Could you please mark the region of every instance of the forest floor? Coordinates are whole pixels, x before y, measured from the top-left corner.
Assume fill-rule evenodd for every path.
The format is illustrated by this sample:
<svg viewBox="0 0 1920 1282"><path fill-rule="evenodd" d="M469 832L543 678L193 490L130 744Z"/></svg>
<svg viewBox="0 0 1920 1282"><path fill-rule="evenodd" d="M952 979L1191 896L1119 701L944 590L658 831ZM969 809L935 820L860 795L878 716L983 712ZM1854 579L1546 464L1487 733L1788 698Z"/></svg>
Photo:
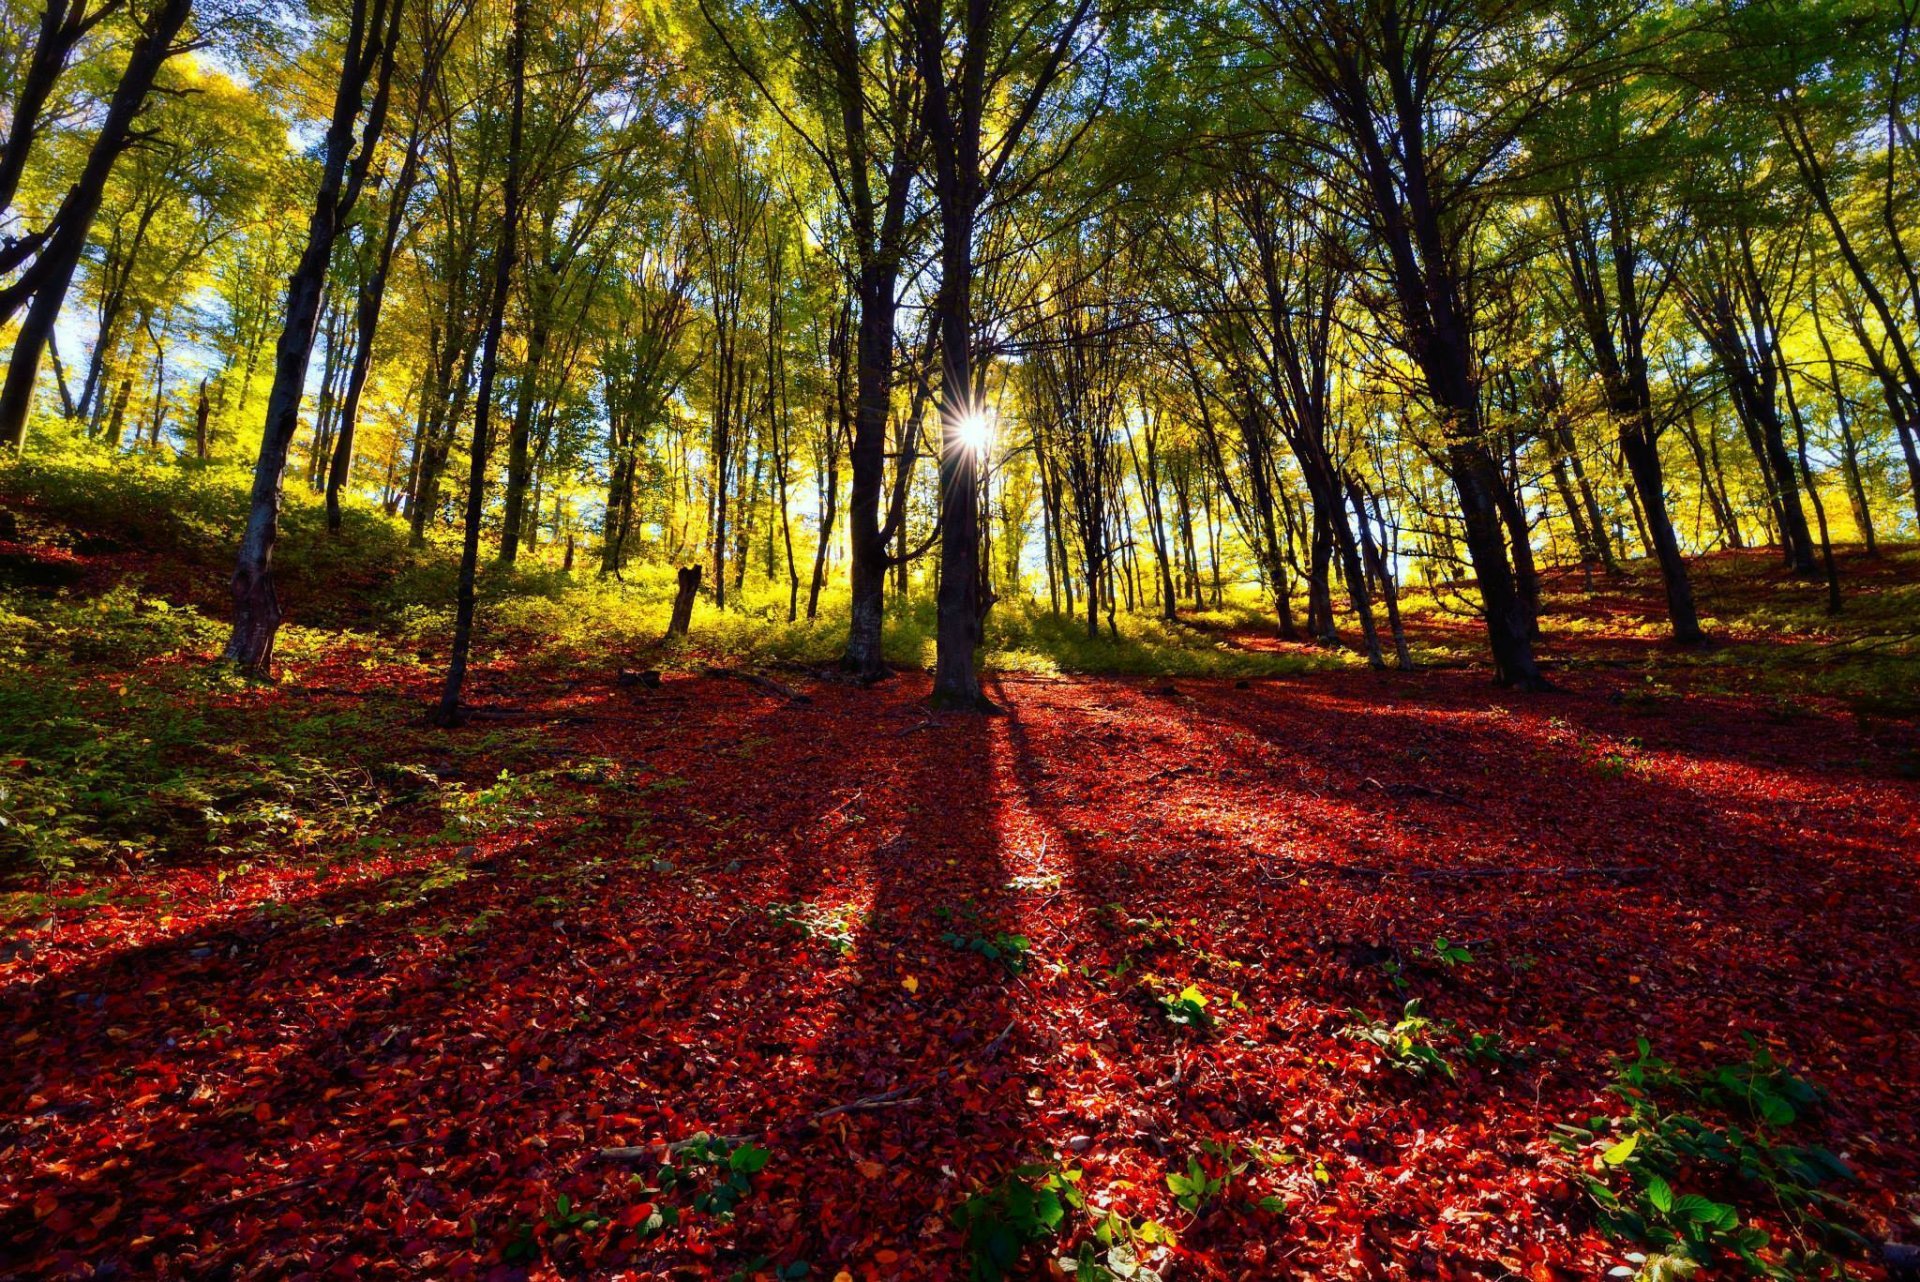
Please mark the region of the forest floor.
<svg viewBox="0 0 1920 1282"><path fill-rule="evenodd" d="M1555 694L1503 694L1474 666L1380 674L1350 669L1267 679L993 675L999 717L928 713L919 671L866 690L801 669L768 672L798 694L669 664L657 687L620 676L650 656L483 663L472 694L486 713L452 734L424 726L434 666L361 633L298 649L271 688L208 678L205 640L141 654L70 648L72 698L160 710L170 752L258 753L286 821L247 812L258 839L14 880L0 937L0 1275L26 1277L1044 1277L1234 1278L1588 1278L1635 1271L1661 1229L1714 1242L1731 1277L1740 1246L1782 1278L1820 1273L1786 1253L1827 1239L1861 1276L1881 1276L1877 1245L1920 1237L1920 729L1897 699L1825 695L1812 675L1875 640L1782 623L1762 609L1781 579L1764 554L1715 558L1703 577L1725 641L1707 656L1681 656L1650 636L1651 590L1558 580L1547 624ZM1847 565L1856 616L1914 625L1915 554ZM1745 1180L1684 1145L1704 1132L1745 1144ZM1637 1197L1639 1238L1596 1212L1592 1183ZM1796 1200L1829 1149L1849 1168L1833 1202ZM332 788L338 804L302 812L298 792Z"/></svg>

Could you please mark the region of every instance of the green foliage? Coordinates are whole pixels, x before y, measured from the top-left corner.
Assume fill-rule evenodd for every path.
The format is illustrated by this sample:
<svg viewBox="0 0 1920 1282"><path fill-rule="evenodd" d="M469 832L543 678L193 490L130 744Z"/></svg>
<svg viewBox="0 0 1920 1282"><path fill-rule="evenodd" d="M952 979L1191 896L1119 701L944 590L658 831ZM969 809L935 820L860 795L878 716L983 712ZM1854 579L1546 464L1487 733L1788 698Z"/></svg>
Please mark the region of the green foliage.
<svg viewBox="0 0 1920 1282"><path fill-rule="evenodd" d="M1198 1031L1210 1030L1216 1022L1207 1010L1209 1000L1197 986L1189 985L1176 994L1162 994L1156 1000L1165 1018L1174 1025Z"/></svg>
<svg viewBox="0 0 1920 1282"><path fill-rule="evenodd" d="M971 1262L971 1277L977 1282L998 1282L1012 1273L1023 1251L1030 1245L1054 1237L1066 1222L1069 1210L1084 1210L1086 1201L1079 1187L1084 1172L1048 1162L1019 1167L997 1185L970 1196L954 1213L954 1223L966 1236Z"/></svg>
<svg viewBox="0 0 1920 1282"><path fill-rule="evenodd" d="M1443 970L1452 970L1471 963L1473 959L1472 953L1465 945L1453 942L1442 936L1436 938L1430 951L1425 953L1416 948L1413 952L1415 960L1428 960ZM1395 958L1386 958L1379 963L1380 969L1392 988L1399 993L1407 993L1411 986L1407 977L1408 967Z"/></svg>
<svg viewBox="0 0 1920 1282"><path fill-rule="evenodd" d="M1378 1048L1384 1064L1414 1077L1423 1077L1431 1073L1453 1078L1457 1072L1444 1045L1450 1042L1458 1046L1471 1063L1493 1065L1505 1062L1499 1033L1462 1033L1453 1021L1437 1020L1422 1014L1420 999L1407 1001L1398 1019L1371 1018L1357 1010L1350 1012L1354 1022L1339 1030L1340 1035Z"/></svg>
<svg viewBox="0 0 1920 1282"><path fill-rule="evenodd" d="M555 1232L593 1232L611 1222L607 1217L584 1206L575 1205L567 1194L562 1194L557 1197L553 1208L546 1217L547 1226Z"/></svg>
<svg viewBox="0 0 1920 1282"><path fill-rule="evenodd" d="M1060 1271L1082 1282L1158 1282L1162 1274L1147 1262L1156 1253L1176 1245L1176 1234L1152 1218L1136 1221L1114 1211L1094 1213L1094 1227L1088 1240L1082 1241L1071 1255L1059 1257L1054 1261Z"/></svg>
<svg viewBox="0 0 1920 1282"><path fill-rule="evenodd" d="M1030 960L1031 942L1024 936L1008 932L983 923L982 915L978 907L969 902L959 908L943 907L936 910L938 916L955 926L941 934L941 941L952 949L972 952L1004 967L1009 975L1018 976L1024 972Z"/></svg>
<svg viewBox="0 0 1920 1282"><path fill-rule="evenodd" d="M854 951L857 938L855 928L858 912L852 907L824 908L810 901L773 904L766 910L775 923L793 929L801 938L821 941L835 958L844 958Z"/></svg>
<svg viewBox="0 0 1920 1282"><path fill-rule="evenodd" d="M967 935L951 930L942 933L942 942L954 949L973 952L992 962L1001 964L1010 975L1021 975L1027 967L1031 948L1030 941L1024 936L997 931L984 935Z"/></svg>
<svg viewBox="0 0 1920 1282"><path fill-rule="evenodd" d="M752 1194L754 1179L771 1161L771 1151L750 1141L731 1141L702 1132L676 1146L672 1156L655 1171L651 1187L638 1175L633 1181L651 1200L638 1206L629 1225L642 1240L675 1228L687 1213L702 1214L724 1221L731 1219L739 1204ZM800 1273L780 1276L805 1277L804 1267Z"/></svg>
<svg viewBox="0 0 1920 1282"><path fill-rule="evenodd" d="M9 727L4 757L0 757L0 876L31 872L57 876L98 866L209 851L258 860L324 844L349 845L366 832L388 789L349 759L341 744L378 739L377 719L370 714L275 725L263 738L234 699L247 693L222 672L168 661L205 643L212 629L198 612L170 606L127 585L90 600L0 593L0 649L12 657L0 674L0 723ZM96 653L116 654L116 664L102 670Z"/></svg>
<svg viewBox="0 0 1920 1282"><path fill-rule="evenodd" d="M1780 1065L1768 1050L1750 1039L1747 1059L1688 1074L1655 1055L1643 1037L1632 1060L1618 1059L1611 1091L1626 1104L1626 1115L1559 1127L1555 1139L1577 1162L1573 1171L1594 1205L1603 1232L1657 1251L1655 1266L1671 1273L1736 1259L1748 1274L1781 1282L1845 1271L1827 1248L1841 1242L1860 1243L1859 1235L1833 1218L1846 1212L1848 1204L1829 1187L1852 1176L1846 1162L1825 1148L1785 1142L1778 1132L1801 1121L1820 1098L1817 1088ZM1794 1234L1793 1243L1777 1247L1768 1231L1751 1222L1757 1207L1770 1212Z"/></svg>
<svg viewBox="0 0 1920 1282"><path fill-rule="evenodd" d="M1178 1206L1192 1214L1198 1214L1204 1205L1222 1194L1233 1175L1239 1172L1234 1168L1211 1171L1203 1164L1199 1156L1189 1154L1185 1172L1169 1172L1164 1179Z"/></svg>

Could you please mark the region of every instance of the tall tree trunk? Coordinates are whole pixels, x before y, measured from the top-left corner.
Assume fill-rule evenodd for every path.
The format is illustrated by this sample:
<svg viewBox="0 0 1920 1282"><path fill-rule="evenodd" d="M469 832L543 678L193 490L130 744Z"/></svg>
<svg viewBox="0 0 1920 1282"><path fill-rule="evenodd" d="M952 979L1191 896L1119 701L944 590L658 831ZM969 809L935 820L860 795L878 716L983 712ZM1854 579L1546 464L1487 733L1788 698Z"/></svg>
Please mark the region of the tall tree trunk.
<svg viewBox="0 0 1920 1282"><path fill-rule="evenodd" d="M1827 610L1829 614L1842 613L1843 603L1838 574L1825 509L1809 459L1806 429L1794 388L1794 376L1790 364L1776 346L1776 356L1779 362L1782 389L1794 427L1800 473L1815 513L1828 597Z"/></svg>
<svg viewBox="0 0 1920 1282"><path fill-rule="evenodd" d="M1358 524L1361 547L1374 577L1380 584L1396 654L1396 664L1402 671L1410 671L1414 667L1407 642L1398 603L1398 595L1395 577L1373 535L1368 511L1359 482L1350 478L1345 488Z"/></svg>
<svg viewBox="0 0 1920 1282"><path fill-rule="evenodd" d="M538 386L549 338L550 328L544 315L533 321L527 335L526 352L508 443L507 476L503 499L503 527L498 559L501 565L510 566L515 563L523 532L527 493L532 471L530 448L534 416L538 403Z"/></svg>
<svg viewBox="0 0 1920 1282"><path fill-rule="evenodd" d="M102 21L122 8L120 0L105 0L89 11L86 0L47 0L43 5L38 35L25 71L21 73L4 146L0 151L0 214L11 209L32 148L42 128L44 110L77 45Z"/></svg>
<svg viewBox="0 0 1920 1282"><path fill-rule="evenodd" d="M211 458L208 425L210 406L208 391L208 378L203 376L199 382L195 418L195 440L196 458L204 463Z"/></svg>
<svg viewBox="0 0 1920 1282"><path fill-rule="evenodd" d="M416 183L428 113L446 38L451 34L454 10L450 9L444 25L431 32L415 94L400 170L388 194L389 205L383 234L370 275L360 288L356 302L357 341L340 408L339 433L327 477L325 497L327 528L336 533L342 526L341 496L350 475L361 399L370 373L376 337L392 262L405 220L407 204Z"/></svg>
<svg viewBox="0 0 1920 1282"><path fill-rule="evenodd" d="M144 21L81 172L56 211L43 237L28 236L5 255L17 267L23 251L37 247L31 262L12 283L0 290L0 322L12 316L31 297L0 392L0 447L21 448L42 354L50 340L117 159L136 141L135 120L146 103L160 69L175 51L174 43L189 16L192 0L164 0Z"/></svg>
<svg viewBox="0 0 1920 1282"><path fill-rule="evenodd" d="M1827 365L1831 392L1834 400L1837 423L1841 438L1842 458L1851 512L1868 556L1875 556L1877 549L1876 533L1860 467L1859 443L1853 432L1851 407L1842 383L1839 366L1820 313L1820 297L1816 287L1810 306L1815 331Z"/></svg>
<svg viewBox="0 0 1920 1282"><path fill-rule="evenodd" d="M284 323L276 349L275 370L251 492L249 513L231 584L235 612L224 658L249 673L269 675L281 612L272 572L272 553L277 537L281 485L290 446L299 422L299 409L318 325L332 249L361 192L383 127L403 4L400 0L354 0L348 38L305 247L288 285ZM370 78L374 85L357 154L354 149L354 133Z"/></svg>
<svg viewBox="0 0 1920 1282"><path fill-rule="evenodd" d="M1643 408L1632 422L1622 423L1620 439L1623 453L1638 493L1652 543L1652 550L1662 570L1672 634L1676 643L1696 644L1706 639L1700 625L1685 562L1667 508L1661 465L1650 410Z"/></svg>
<svg viewBox="0 0 1920 1282"><path fill-rule="evenodd" d="M460 698L467 668L477 596L476 580L486 483L490 417L505 313L518 250L526 80L526 49L529 0L513 0L508 68L511 85L510 123L499 240L495 251L494 274L483 338L456 604L455 624L447 678L433 718L442 727L453 727L462 721Z"/></svg>
<svg viewBox="0 0 1920 1282"><path fill-rule="evenodd" d="M889 567L888 536L880 516L894 367L897 267L884 258L861 268L858 284L859 312L856 346L853 441L849 452L851 483L848 507L851 597L848 640L842 667L870 681L887 674L882 644L886 578Z"/></svg>

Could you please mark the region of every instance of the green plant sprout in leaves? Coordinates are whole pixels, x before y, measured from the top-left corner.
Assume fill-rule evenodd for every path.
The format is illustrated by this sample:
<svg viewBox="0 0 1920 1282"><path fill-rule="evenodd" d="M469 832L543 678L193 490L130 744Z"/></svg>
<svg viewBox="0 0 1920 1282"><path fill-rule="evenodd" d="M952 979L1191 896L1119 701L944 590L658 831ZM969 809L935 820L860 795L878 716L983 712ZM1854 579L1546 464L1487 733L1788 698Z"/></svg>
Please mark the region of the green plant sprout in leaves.
<svg viewBox="0 0 1920 1282"><path fill-rule="evenodd" d="M1501 1036L1497 1033L1461 1033L1453 1021L1434 1019L1422 1014L1419 999L1407 1001L1398 1020L1370 1018L1358 1010L1350 1012L1355 1022L1340 1029L1338 1035L1376 1047L1385 1063L1397 1070L1419 1078L1432 1072L1452 1079L1457 1072L1442 1045L1443 1039L1458 1043L1469 1062L1493 1066L1505 1062L1506 1054L1500 1048Z"/></svg>
<svg viewBox="0 0 1920 1282"><path fill-rule="evenodd" d="M730 1220L739 1204L753 1192L753 1180L770 1162L771 1151L748 1140L735 1141L700 1133L677 1146L670 1159L658 1168L651 1187L638 1175L633 1182L652 1200L638 1204L632 1217L621 1220L643 1240L676 1227L687 1212L704 1215L723 1222Z"/></svg>
<svg viewBox="0 0 1920 1282"><path fill-rule="evenodd" d="M1009 975L1018 976L1024 972L1030 960L1031 944L1026 936L977 925L981 916L976 908L968 906L957 912L947 908L939 909L939 915L950 921L961 919L974 925L944 931L940 938L943 943L956 950L973 952L1004 967Z"/></svg>
<svg viewBox="0 0 1920 1282"><path fill-rule="evenodd" d="M834 956L844 958L854 951L857 937L855 928L859 915L855 907L824 908L810 901L792 903L776 903L765 910L775 923L793 928L803 939L816 939L823 943Z"/></svg>
<svg viewBox="0 0 1920 1282"><path fill-rule="evenodd" d="M1018 1168L997 1185L970 1196L953 1214L954 1224L966 1234L973 1282L998 1282L1011 1274L1026 1246L1055 1237L1066 1221L1069 1210L1085 1210L1085 1198L1079 1187L1084 1172L1050 1163L1036 1163Z"/></svg>
<svg viewBox="0 0 1920 1282"><path fill-rule="evenodd" d="M1197 1031L1205 1031L1214 1027L1216 1021L1207 1009L1210 1000L1197 986L1188 985L1177 994L1164 994L1155 999L1167 1021L1177 1026Z"/></svg>
<svg viewBox="0 0 1920 1282"><path fill-rule="evenodd" d="M1778 1063L1772 1053L1749 1038L1748 1058L1698 1073L1685 1073L1654 1054L1643 1037L1632 1060L1617 1059L1615 1079L1608 1089L1627 1105L1626 1115L1557 1127L1556 1140L1574 1161L1573 1174L1595 1206L1599 1225L1609 1236L1649 1248L1639 1277L1685 1277L1693 1269L1735 1260L1750 1275L1778 1282L1846 1273L1827 1248L1842 1242L1860 1245L1860 1235L1834 1218L1848 1213L1848 1204L1829 1187L1852 1177L1845 1161L1825 1148L1784 1142L1778 1132L1799 1122L1819 1100L1819 1090ZM1794 1241L1781 1245L1751 1219L1761 1207L1791 1231Z"/></svg>

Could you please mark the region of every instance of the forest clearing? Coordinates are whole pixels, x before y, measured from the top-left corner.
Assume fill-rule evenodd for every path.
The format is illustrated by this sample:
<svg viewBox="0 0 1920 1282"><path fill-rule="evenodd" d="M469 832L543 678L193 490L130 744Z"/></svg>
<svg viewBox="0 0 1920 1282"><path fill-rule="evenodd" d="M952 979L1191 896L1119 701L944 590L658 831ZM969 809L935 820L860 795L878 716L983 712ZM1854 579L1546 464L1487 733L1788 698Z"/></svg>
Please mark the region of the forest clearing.
<svg viewBox="0 0 1920 1282"><path fill-rule="evenodd" d="M1920 0L0 0L0 1279L572 1279L1499 1282L1915 1282L1920 1263Z"/></svg>

